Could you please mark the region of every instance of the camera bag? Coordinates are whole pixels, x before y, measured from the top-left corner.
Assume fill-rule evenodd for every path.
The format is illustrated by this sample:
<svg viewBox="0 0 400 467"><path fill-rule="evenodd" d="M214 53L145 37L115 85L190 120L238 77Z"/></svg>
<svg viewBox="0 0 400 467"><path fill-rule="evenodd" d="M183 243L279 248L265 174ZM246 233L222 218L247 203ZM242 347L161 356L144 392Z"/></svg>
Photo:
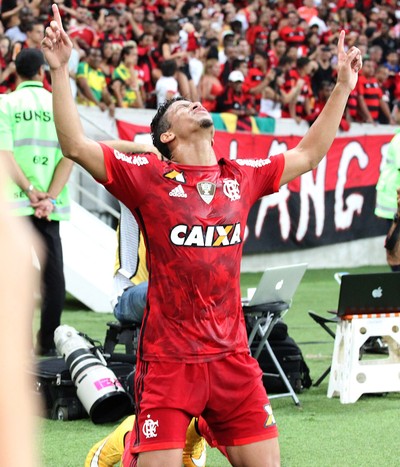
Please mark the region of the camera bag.
<svg viewBox="0 0 400 467"><path fill-rule="evenodd" d="M65 361L62 357L56 357L39 360L36 364L32 375L34 387L34 391L40 400L40 404L42 408L41 414L46 418L56 420L75 420L89 417L77 395L77 389L73 381L69 370ZM107 366L115 375L131 399L131 405L125 416L133 412L133 403L132 382L135 366L133 363L113 361L108 361ZM104 415L104 422L112 421L112 413L108 418L106 412Z"/></svg>
<svg viewBox="0 0 400 467"><path fill-rule="evenodd" d="M282 321L278 321L273 328L269 337L268 341L277 359L295 392L298 393L311 386L312 382L309 369L303 357L301 350L297 344L288 334L288 326ZM286 387L277 370L266 348L264 346L258 358L259 365L263 372L263 383L268 393L278 393L286 391ZM259 340L255 339L252 345L252 352L258 347Z"/></svg>

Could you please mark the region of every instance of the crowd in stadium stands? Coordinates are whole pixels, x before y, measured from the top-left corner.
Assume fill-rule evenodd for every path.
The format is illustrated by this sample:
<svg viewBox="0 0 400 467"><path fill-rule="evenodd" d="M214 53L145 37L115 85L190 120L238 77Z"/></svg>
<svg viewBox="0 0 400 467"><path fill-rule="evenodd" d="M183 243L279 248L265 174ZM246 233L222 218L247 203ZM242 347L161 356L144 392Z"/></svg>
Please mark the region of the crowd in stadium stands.
<svg viewBox="0 0 400 467"><path fill-rule="evenodd" d="M322 110L335 80L336 45L340 29L346 30L346 47L356 45L363 53L363 66L357 88L351 94L340 126L345 132L352 122L400 124L400 2L389 0L372 1L339 0L335 2L320 0L289 1L159 0L55 0L61 11L65 28L73 41L74 51L70 63L71 86L78 103L99 108L113 115L116 107L135 108L156 108L162 101L178 94L201 102L210 112L230 112L240 117L253 116L305 120L311 124ZM15 88L15 57L24 47L39 47L51 10L51 0L0 0L1 8L0 35L0 93L7 93ZM51 90L51 84L48 80L44 85Z"/></svg>

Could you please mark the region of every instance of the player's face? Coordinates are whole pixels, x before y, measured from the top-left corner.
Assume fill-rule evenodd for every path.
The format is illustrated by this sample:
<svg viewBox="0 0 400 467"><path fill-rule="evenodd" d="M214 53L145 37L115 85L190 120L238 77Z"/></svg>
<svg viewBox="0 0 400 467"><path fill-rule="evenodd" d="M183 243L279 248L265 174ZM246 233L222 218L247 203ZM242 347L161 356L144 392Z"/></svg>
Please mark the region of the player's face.
<svg viewBox="0 0 400 467"><path fill-rule="evenodd" d="M187 136L191 132L195 131L198 129L205 129L213 127L213 121L208 111L202 106L200 102L178 101L169 107L167 117L170 123L170 129L177 135L182 134Z"/></svg>

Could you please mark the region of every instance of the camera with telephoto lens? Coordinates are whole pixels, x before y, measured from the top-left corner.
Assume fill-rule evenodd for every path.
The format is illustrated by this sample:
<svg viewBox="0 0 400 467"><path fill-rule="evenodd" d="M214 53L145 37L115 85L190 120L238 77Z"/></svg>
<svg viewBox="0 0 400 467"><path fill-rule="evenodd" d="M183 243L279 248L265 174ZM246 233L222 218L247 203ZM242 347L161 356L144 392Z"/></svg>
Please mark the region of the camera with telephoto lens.
<svg viewBox="0 0 400 467"><path fill-rule="evenodd" d="M104 423L117 421L129 412L131 405L131 399L122 386L115 374L108 368L105 360L99 349L90 344L76 329L67 325L61 325L54 331L54 339L56 347L65 360L76 388L78 398L94 423Z"/></svg>

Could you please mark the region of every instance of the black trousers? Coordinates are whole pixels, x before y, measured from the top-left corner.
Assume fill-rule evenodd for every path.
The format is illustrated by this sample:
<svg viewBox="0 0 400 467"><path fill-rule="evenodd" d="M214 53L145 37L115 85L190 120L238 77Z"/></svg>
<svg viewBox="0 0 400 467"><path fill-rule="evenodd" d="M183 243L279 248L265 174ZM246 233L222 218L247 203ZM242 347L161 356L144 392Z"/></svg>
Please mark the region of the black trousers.
<svg viewBox="0 0 400 467"><path fill-rule="evenodd" d="M61 317L65 302L65 283L63 263L62 245L60 235L60 226L58 221L49 221L31 216L30 218L33 225L40 237L43 243L45 255L41 263L41 311L40 328L37 337L36 353L43 353L50 349L55 348L54 339L54 331L60 325Z"/></svg>

